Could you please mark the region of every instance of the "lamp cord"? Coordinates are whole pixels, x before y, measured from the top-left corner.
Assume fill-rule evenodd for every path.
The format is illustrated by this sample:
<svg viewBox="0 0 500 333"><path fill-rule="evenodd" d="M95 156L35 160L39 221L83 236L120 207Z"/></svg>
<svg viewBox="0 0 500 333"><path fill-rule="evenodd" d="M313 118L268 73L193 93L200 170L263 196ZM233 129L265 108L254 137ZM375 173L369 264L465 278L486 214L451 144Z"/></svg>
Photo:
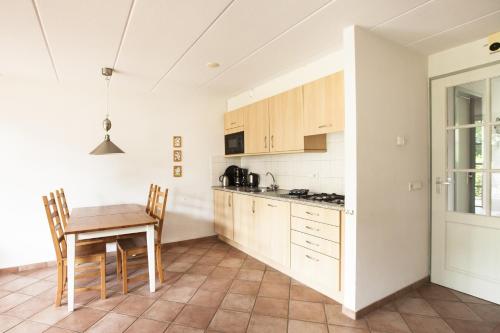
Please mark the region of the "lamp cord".
<svg viewBox="0 0 500 333"><path fill-rule="evenodd" d="M109 118L109 92L110 76L106 76L105 78L106 86L106 118Z"/></svg>

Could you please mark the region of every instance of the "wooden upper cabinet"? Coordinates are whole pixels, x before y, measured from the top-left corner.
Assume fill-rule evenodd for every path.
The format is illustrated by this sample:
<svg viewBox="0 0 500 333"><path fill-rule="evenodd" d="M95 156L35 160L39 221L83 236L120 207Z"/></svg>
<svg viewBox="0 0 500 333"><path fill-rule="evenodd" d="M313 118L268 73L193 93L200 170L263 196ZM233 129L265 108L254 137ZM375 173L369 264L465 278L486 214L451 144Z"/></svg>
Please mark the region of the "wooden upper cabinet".
<svg viewBox="0 0 500 333"><path fill-rule="evenodd" d="M244 122L244 118L245 108L241 108L233 111L227 112L224 115L224 126L225 134L236 131L233 129L239 129L243 130Z"/></svg>
<svg viewBox="0 0 500 333"><path fill-rule="evenodd" d="M266 99L250 105L244 109L245 149L245 154L265 153L270 151L269 122L268 100Z"/></svg>
<svg viewBox="0 0 500 333"><path fill-rule="evenodd" d="M304 102L304 135L315 135L344 130L344 86L343 71L341 71L309 83L303 86Z"/></svg>
<svg viewBox="0 0 500 333"><path fill-rule="evenodd" d="M304 149L303 111L303 102L302 87L299 87L269 98L270 137L270 152L300 151Z"/></svg>

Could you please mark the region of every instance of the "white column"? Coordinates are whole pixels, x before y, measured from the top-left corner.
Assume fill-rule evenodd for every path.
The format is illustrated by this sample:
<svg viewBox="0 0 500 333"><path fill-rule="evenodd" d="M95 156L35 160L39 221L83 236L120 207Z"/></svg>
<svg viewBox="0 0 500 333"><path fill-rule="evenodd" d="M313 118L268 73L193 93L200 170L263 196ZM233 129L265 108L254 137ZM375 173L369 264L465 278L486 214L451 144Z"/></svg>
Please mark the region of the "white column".
<svg viewBox="0 0 500 333"><path fill-rule="evenodd" d="M67 274L68 284L67 288L68 302L68 312L72 312L74 309L74 291L75 269L75 245L76 243L75 238L75 234L66 234L67 246Z"/></svg>
<svg viewBox="0 0 500 333"><path fill-rule="evenodd" d="M155 233L154 226L153 224L146 226L147 246L148 258L149 278L150 292L155 292L156 289L155 286Z"/></svg>

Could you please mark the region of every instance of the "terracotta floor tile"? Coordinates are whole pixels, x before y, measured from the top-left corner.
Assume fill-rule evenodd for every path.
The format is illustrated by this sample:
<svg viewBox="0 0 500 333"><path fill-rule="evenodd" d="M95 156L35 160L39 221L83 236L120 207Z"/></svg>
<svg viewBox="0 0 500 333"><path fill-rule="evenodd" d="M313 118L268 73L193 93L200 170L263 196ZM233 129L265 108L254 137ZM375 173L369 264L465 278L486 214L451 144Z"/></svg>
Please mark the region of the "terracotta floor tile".
<svg viewBox="0 0 500 333"><path fill-rule="evenodd" d="M44 331L44 333L73 333L73 331L57 327L53 326L48 329L49 330Z"/></svg>
<svg viewBox="0 0 500 333"><path fill-rule="evenodd" d="M4 332L18 324L22 321L22 319L8 315L0 314L0 332Z"/></svg>
<svg viewBox="0 0 500 333"><path fill-rule="evenodd" d="M238 273L239 269L240 268L236 268L220 267L221 266L217 267L211 272L210 276L214 277L223 278L235 278Z"/></svg>
<svg viewBox="0 0 500 333"><path fill-rule="evenodd" d="M232 310L239 311L248 312L252 311L255 301L256 296L237 294L228 293L224 299L221 306L222 309Z"/></svg>
<svg viewBox="0 0 500 333"><path fill-rule="evenodd" d="M259 292L259 296L275 298L288 299L290 298L290 286L287 284L276 283L262 282Z"/></svg>
<svg viewBox="0 0 500 333"><path fill-rule="evenodd" d="M494 332L493 331L497 325L497 323L488 322L480 321L482 322L475 321L471 321L455 319L445 319L445 320L455 333L497 333L496 331Z"/></svg>
<svg viewBox="0 0 500 333"><path fill-rule="evenodd" d="M14 307L26 301L31 298L33 297L31 296L22 294L14 293L10 293L9 295L5 296L0 299L0 313L1 313L5 312Z"/></svg>
<svg viewBox="0 0 500 333"><path fill-rule="evenodd" d="M29 273L24 276L26 276L37 279L44 279L52 275L57 273L57 269L56 266L51 266L53 267L48 267L34 270Z"/></svg>
<svg viewBox="0 0 500 333"><path fill-rule="evenodd" d="M247 257L244 262L242 266L242 268L247 269L255 269L264 271L266 266L265 264L251 257Z"/></svg>
<svg viewBox="0 0 500 333"><path fill-rule="evenodd" d="M26 319L41 311L54 302L49 300L33 297L25 302L20 304L4 313L6 314L21 318Z"/></svg>
<svg viewBox="0 0 500 333"><path fill-rule="evenodd" d="M67 309L67 306L62 306L56 307L51 304L46 308L30 317L29 320L42 323L49 325L53 325L69 315L70 314Z"/></svg>
<svg viewBox="0 0 500 333"><path fill-rule="evenodd" d="M268 316L288 318L289 301L287 300L278 299L262 297L257 297L253 312L256 314L266 315Z"/></svg>
<svg viewBox="0 0 500 333"><path fill-rule="evenodd" d="M324 305L321 303L317 303L298 301L294 301L290 301L289 316L290 319L294 319L307 321L318 322L326 322L326 317L324 309Z"/></svg>
<svg viewBox="0 0 500 333"><path fill-rule="evenodd" d="M185 326L174 324L172 324L167 330L165 333L201 333L206 332L202 329L199 329Z"/></svg>
<svg viewBox="0 0 500 333"><path fill-rule="evenodd" d="M79 332L83 332L94 324L104 316L106 312L100 310L89 308L84 307L76 310L60 321L53 326L64 328Z"/></svg>
<svg viewBox="0 0 500 333"><path fill-rule="evenodd" d="M28 321L24 321L19 324L8 331L10 333L40 333L46 331L50 326L40 323Z"/></svg>
<svg viewBox="0 0 500 333"><path fill-rule="evenodd" d="M470 303L466 305L471 309L471 310L485 321L497 322L500 323L500 305L492 304L474 304Z"/></svg>
<svg viewBox="0 0 500 333"><path fill-rule="evenodd" d="M184 274L181 278L174 283L173 286L180 287L187 287L196 288L200 287L207 278L207 276L206 275L194 274Z"/></svg>
<svg viewBox="0 0 500 333"><path fill-rule="evenodd" d="M167 290L160 298L163 299L170 301L185 303L187 303L195 293L197 289L196 288L186 287L181 287L173 286Z"/></svg>
<svg viewBox="0 0 500 333"><path fill-rule="evenodd" d="M209 328L210 329L222 332L233 333L243 333L246 331L250 317L250 313L245 313L232 311L222 310L218 310L211 322Z"/></svg>
<svg viewBox="0 0 500 333"><path fill-rule="evenodd" d="M465 304L460 302L446 301L430 300L429 302L434 309L438 312L441 317L445 318L449 318L465 320L475 320L479 321L482 319L477 315Z"/></svg>
<svg viewBox="0 0 500 333"><path fill-rule="evenodd" d="M193 274L208 275L214 270L216 266L215 265L195 264L188 271L188 273Z"/></svg>
<svg viewBox="0 0 500 333"><path fill-rule="evenodd" d="M328 325L329 332L332 333L369 333L369 330L367 329L350 327L333 325ZM376 333L375 331L372 332Z"/></svg>
<svg viewBox="0 0 500 333"><path fill-rule="evenodd" d="M118 292L113 292L115 293L109 294L109 292L107 298L103 300L103 299L98 298L90 302L89 302L87 306L90 307L106 311L110 311L123 301L128 297L128 295L124 295Z"/></svg>
<svg viewBox="0 0 500 333"><path fill-rule="evenodd" d="M189 249L189 247L185 246L174 246L168 249L167 248L167 253L171 252L172 253L184 253L188 251Z"/></svg>
<svg viewBox="0 0 500 333"><path fill-rule="evenodd" d="M221 278L209 276L206 280L200 287L200 289L205 290L215 291L226 292L229 288L230 287L233 280L229 278Z"/></svg>
<svg viewBox="0 0 500 333"><path fill-rule="evenodd" d="M179 303L160 300L158 300L141 316L148 319L166 322L170 322L174 320L177 315L182 309L185 305L183 303Z"/></svg>
<svg viewBox="0 0 500 333"><path fill-rule="evenodd" d="M3 290L0 290L0 298L1 298L11 293L11 292Z"/></svg>
<svg viewBox="0 0 500 333"><path fill-rule="evenodd" d="M243 262L243 260L238 258L224 258L218 265L218 266L223 267L235 268L239 268L242 266Z"/></svg>
<svg viewBox="0 0 500 333"><path fill-rule="evenodd" d="M176 318L175 323L187 326L196 328L203 329L207 328L215 313L217 309L216 308L204 307L195 305L187 304Z"/></svg>
<svg viewBox="0 0 500 333"><path fill-rule="evenodd" d="M302 285L293 285L292 283L290 290L290 298L294 300L306 301L315 302L322 302L325 300L325 296L309 287Z"/></svg>
<svg viewBox="0 0 500 333"><path fill-rule="evenodd" d="M469 303L486 304L492 304L492 303L482 299L463 293L454 290L450 290L453 294L463 302Z"/></svg>
<svg viewBox="0 0 500 333"><path fill-rule="evenodd" d="M288 324L286 319L254 314L251 318L248 326L247 333L286 333Z"/></svg>
<svg viewBox="0 0 500 333"><path fill-rule="evenodd" d="M391 333L412 333L399 313L393 312L389 312L380 310L376 310L365 317L371 330L376 331Z"/></svg>
<svg viewBox="0 0 500 333"><path fill-rule="evenodd" d="M325 310L328 323L336 325L353 327L358 328L367 329L368 327L367 323L366 323L365 319L361 318L361 319L354 320L348 317L342 313L342 305L337 305L325 304Z"/></svg>
<svg viewBox="0 0 500 333"><path fill-rule="evenodd" d="M165 271L164 274L164 284L168 285L172 285L174 283L179 279L182 277L183 273L179 272L169 272Z"/></svg>
<svg viewBox="0 0 500 333"><path fill-rule="evenodd" d="M288 284L291 282L290 278L282 273L277 271L266 271L263 278L263 282L279 283Z"/></svg>
<svg viewBox="0 0 500 333"><path fill-rule="evenodd" d="M230 292L240 294L253 295L257 295L259 290L260 284L260 282L253 281L235 280L234 280L231 286L230 291Z"/></svg>
<svg viewBox="0 0 500 333"><path fill-rule="evenodd" d="M250 269L241 269L238 274L236 278L240 280L253 281L259 282L263 279L264 271L260 270Z"/></svg>
<svg viewBox="0 0 500 333"><path fill-rule="evenodd" d="M425 299L419 298L404 297L395 301L394 303L396 307L400 313L414 314L426 316L439 316L436 312L429 304Z"/></svg>
<svg viewBox="0 0 500 333"><path fill-rule="evenodd" d="M120 333L125 331L136 319L135 317L125 315L111 312L107 314L95 324L86 332L91 333Z"/></svg>
<svg viewBox="0 0 500 333"><path fill-rule="evenodd" d="M126 299L113 309L113 312L124 314L132 316L139 316L154 303L154 299L149 298L136 295L130 295Z"/></svg>
<svg viewBox="0 0 500 333"><path fill-rule="evenodd" d="M205 254L208 250L209 249L205 248L194 247L190 249L185 253L187 254L201 256Z"/></svg>
<svg viewBox="0 0 500 333"><path fill-rule="evenodd" d="M413 333L453 333L453 331L446 323L443 319L439 318L435 318L417 315L403 314L402 316Z"/></svg>
<svg viewBox="0 0 500 333"><path fill-rule="evenodd" d="M205 255L197 262L197 264L210 265L218 265L223 259L223 257L221 257Z"/></svg>
<svg viewBox="0 0 500 333"><path fill-rule="evenodd" d="M328 333L328 328L326 324L308 322L296 320L289 320L288 329L288 333L301 333L305 332L310 333Z"/></svg>
<svg viewBox="0 0 500 333"><path fill-rule="evenodd" d="M183 262L177 262L177 261L167 266L165 270L171 272L185 272L191 268L192 266L192 264Z"/></svg>
<svg viewBox="0 0 500 333"><path fill-rule="evenodd" d="M167 328L169 324L168 323L151 320L143 318L139 318L130 326L128 328L125 332L126 333L135 333L160 332L164 332L166 328Z"/></svg>
<svg viewBox="0 0 500 333"><path fill-rule="evenodd" d="M197 262L201 257L200 255L196 255L188 254L186 253L177 258L175 262L180 263L186 263L193 264Z"/></svg>
<svg viewBox="0 0 500 333"><path fill-rule="evenodd" d="M52 282L43 280L40 280L19 290L18 292L24 294L34 296L38 295L47 290L56 286L56 284Z"/></svg>
<svg viewBox="0 0 500 333"><path fill-rule="evenodd" d="M229 257L242 259L245 260L248 256L247 254L237 249L231 247L228 252L227 256Z"/></svg>
<svg viewBox="0 0 500 333"><path fill-rule="evenodd" d="M8 273L6 274L0 274L0 289L3 289L2 286L4 284L12 281L21 277L22 277L22 275L12 274Z"/></svg>
<svg viewBox="0 0 500 333"><path fill-rule="evenodd" d="M221 303L225 295L225 293L224 292L205 290L201 289L196 292L194 296L190 299L189 304L192 304L201 306L214 307L218 307Z"/></svg>
<svg viewBox="0 0 500 333"><path fill-rule="evenodd" d="M453 294L450 290L441 286L433 284L426 284L417 290L417 291L423 298L436 300L440 300L459 301L458 297Z"/></svg>
<svg viewBox="0 0 500 333"><path fill-rule="evenodd" d="M22 276L9 282L2 284L0 287L1 290L11 291L12 292L17 291L21 289L38 281L38 279L28 277L24 277Z"/></svg>
<svg viewBox="0 0 500 333"><path fill-rule="evenodd" d="M384 306L380 308L381 310L388 311L396 312L398 311L394 302L391 302L384 305Z"/></svg>

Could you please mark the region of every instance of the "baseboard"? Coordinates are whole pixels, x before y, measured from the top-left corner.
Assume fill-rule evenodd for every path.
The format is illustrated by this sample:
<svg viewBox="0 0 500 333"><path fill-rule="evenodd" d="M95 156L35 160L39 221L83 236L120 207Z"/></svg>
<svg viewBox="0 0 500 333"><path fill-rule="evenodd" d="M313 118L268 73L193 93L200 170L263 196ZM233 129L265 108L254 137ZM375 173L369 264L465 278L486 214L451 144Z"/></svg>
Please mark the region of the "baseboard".
<svg viewBox="0 0 500 333"><path fill-rule="evenodd" d="M4 268L0 268L0 274L9 274L7 273L13 274L20 273L26 271L56 266L56 260L52 261L49 261L30 264L26 265L16 266ZM193 239L186 240L167 243L162 243L162 249L167 249L175 246L190 245L202 241L213 239L217 239L217 235L212 235L214 236L210 236Z"/></svg>
<svg viewBox="0 0 500 333"><path fill-rule="evenodd" d="M428 276L415 282L375 302L357 311L354 311L345 307L342 308L342 313L352 319L358 319L377 309L378 309L391 302L403 295L413 290L420 288L424 284L430 282L430 276Z"/></svg>

